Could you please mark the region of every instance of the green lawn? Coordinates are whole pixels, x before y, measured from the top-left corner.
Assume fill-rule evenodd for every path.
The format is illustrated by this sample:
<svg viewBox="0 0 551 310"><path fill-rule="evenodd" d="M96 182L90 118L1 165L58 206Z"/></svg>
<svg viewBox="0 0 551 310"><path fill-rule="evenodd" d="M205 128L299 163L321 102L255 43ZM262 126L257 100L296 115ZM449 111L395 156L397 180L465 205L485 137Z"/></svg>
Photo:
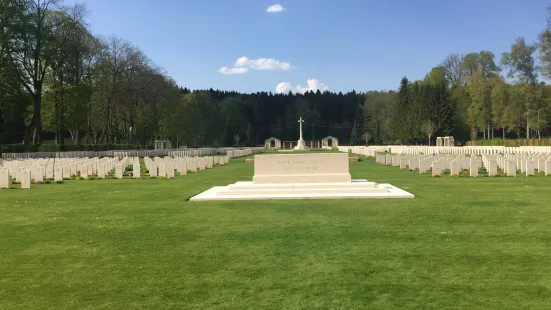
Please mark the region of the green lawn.
<svg viewBox="0 0 551 310"><path fill-rule="evenodd" d="M188 198L215 185L223 185L252 178L253 166L239 159L226 166L171 180L152 179L67 181L63 184L36 184L31 191L0 190L0 309L368 309L551 309L551 178L541 177L523 178L437 178L375 164L372 160L350 163L353 177L393 184L417 195L417 199L305 201L187 202Z"/></svg>

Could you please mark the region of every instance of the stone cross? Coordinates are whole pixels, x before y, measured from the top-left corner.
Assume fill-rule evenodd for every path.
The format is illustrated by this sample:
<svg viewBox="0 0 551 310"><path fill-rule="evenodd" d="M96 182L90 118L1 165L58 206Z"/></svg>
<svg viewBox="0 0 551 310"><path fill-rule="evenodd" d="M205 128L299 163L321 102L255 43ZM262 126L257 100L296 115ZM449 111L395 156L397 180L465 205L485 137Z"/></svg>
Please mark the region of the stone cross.
<svg viewBox="0 0 551 310"><path fill-rule="evenodd" d="M304 123L304 121L301 116L300 119L299 118L298 122L300 126L300 140L303 140L302 129L302 123Z"/></svg>

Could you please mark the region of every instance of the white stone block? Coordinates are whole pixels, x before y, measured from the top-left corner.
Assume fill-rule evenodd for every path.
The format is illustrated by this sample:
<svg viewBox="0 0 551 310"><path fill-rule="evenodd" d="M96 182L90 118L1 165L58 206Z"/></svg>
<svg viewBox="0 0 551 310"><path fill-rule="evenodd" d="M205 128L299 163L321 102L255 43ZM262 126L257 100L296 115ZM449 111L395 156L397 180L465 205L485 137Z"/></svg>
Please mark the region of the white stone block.
<svg viewBox="0 0 551 310"><path fill-rule="evenodd" d="M166 177L169 178L174 178L175 176L175 168L173 163L171 162L170 162L166 164Z"/></svg>
<svg viewBox="0 0 551 310"><path fill-rule="evenodd" d="M21 179L21 184L20 182L21 188L22 189L30 189L31 187L31 172L27 169L23 169Z"/></svg>
<svg viewBox="0 0 551 310"><path fill-rule="evenodd" d="M163 162L159 162L158 167L158 175L161 177L166 177L167 175L166 168L166 164Z"/></svg>
<svg viewBox="0 0 551 310"><path fill-rule="evenodd" d="M133 167L133 178L138 178L142 177L140 176L141 170L140 170L141 168L139 162L138 163L134 162Z"/></svg>
<svg viewBox="0 0 551 310"><path fill-rule="evenodd" d="M55 166L54 169L54 179L56 182L59 181L63 181L63 168L60 166Z"/></svg>
<svg viewBox="0 0 551 310"><path fill-rule="evenodd" d="M477 162L475 161L471 161L469 166L470 176L471 177L478 177L479 167Z"/></svg>
<svg viewBox="0 0 551 310"><path fill-rule="evenodd" d="M5 188L5 189L9 188L9 171L6 169L0 169L0 189Z"/></svg>
<svg viewBox="0 0 551 310"><path fill-rule="evenodd" d="M123 164L120 164L120 163L115 166L115 177L118 179L123 179L124 173L124 168Z"/></svg>

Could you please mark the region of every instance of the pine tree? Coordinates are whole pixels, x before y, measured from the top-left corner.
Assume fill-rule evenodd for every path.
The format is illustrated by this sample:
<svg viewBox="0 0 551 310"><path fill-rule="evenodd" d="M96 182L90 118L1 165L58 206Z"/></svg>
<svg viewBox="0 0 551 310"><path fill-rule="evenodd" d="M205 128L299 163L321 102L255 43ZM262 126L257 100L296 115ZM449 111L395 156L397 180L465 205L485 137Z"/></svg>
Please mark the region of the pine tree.
<svg viewBox="0 0 551 310"><path fill-rule="evenodd" d="M364 129L364 123L365 123L364 119L365 115L362 102L361 104L360 102L357 107L353 125L350 140L350 145L359 145L361 142L362 136Z"/></svg>
<svg viewBox="0 0 551 310"><path fill-rule="evenodd" d="M399 140L402 143L407 144L411 139L411 134L408 115L411 111L410 110L410 91L411 85L405 76L401 81L399 90L398 91L398 102L395 109L394 117L392 126L395 139Z"/></svg>

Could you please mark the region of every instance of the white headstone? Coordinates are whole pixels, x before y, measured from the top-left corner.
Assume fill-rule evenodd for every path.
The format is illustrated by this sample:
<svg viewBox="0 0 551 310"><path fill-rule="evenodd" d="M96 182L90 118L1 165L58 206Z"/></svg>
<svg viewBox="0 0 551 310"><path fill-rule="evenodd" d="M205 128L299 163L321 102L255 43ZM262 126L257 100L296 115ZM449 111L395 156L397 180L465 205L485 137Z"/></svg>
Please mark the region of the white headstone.
<svg viewBox="0 0 551 310"><path fill-rule="evenodd" d="M470 176L473 177L478 177L479 167L477 162L473 161L471 161L469 166Z"/></svg>
<svg viewBox="0 0 551 310"><path fill-rule="evenodd" d="M21 189L30 189L31 187L31 172L27 169L23 169L22 173L21 184Z"/></svg>
<svg viewBox="0 0 551 310"><path fill-rule="evenodd" d="M175 168L173 163L172 162L168 162L167 164L166 162L166 177L169 178L174 178L175 174Z"/></svg>
<svg viewBox="0 0 551 310"><path fill-rule="evenodd" d="M4 169L0 169L0 189L3 188L9 188L9 171Z"/></svg>
<svg viewBox="0 0 551 310"><path fill-rule="evenodd" d="M120 163L115 166L115 175L117 179L123 179L124 172L124 168L123 164Z"/></svg>
<svg viewBox="0 0 551 310"><path fill-rule="evenodd" d="M54 169L53 165L47 165L46 168L46 179L54 179Z"/></svg>
<svg viewBox="0 0 551 310"><path fill-rule="evenodd" d="M60 166L55 166L54 169L54 179L56 182L59 181L63 181L63 168Z"/></svg>
<svg viewBox="0 0 551 310"><path fill-rule="evenodd" d="M158 165L158 175L161 177L166 177L167 175L166 168L166 164L164 162L160 162Z"/></svg>
<svg viewBox="0 0 551 310"><path fill-rule="evenodd" d="M140 165L138 161L138 163L134 162L133 167L133 178L140 178Z"/></svg>
<svg viewBox="0 0 551 310"><path fill-rule="evenodd" d="M106 174L106 168L104 164L100 164L99 166L98 164L98 179L104 179Z"/></svg>

